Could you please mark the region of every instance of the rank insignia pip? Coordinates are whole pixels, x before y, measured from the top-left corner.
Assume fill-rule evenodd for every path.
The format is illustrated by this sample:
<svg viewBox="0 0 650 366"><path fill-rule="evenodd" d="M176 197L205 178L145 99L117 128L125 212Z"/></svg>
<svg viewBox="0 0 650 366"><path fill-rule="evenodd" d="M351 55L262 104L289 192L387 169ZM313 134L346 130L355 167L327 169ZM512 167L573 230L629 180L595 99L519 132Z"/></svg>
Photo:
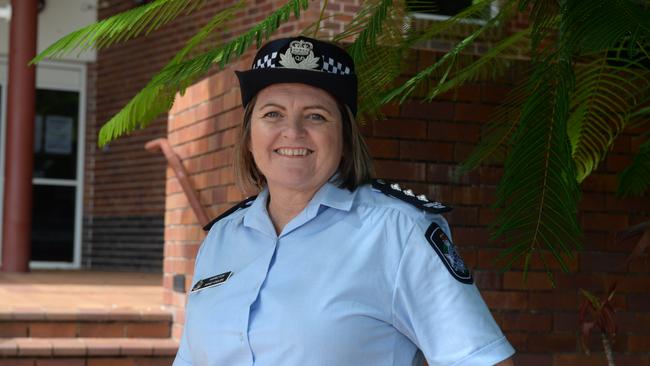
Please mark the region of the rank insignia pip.
<svg viewBox="0 0 650 366"><path fill-rule="evenodd" d="M380 179L374 179L372 182L372 187L377 191L379 191L389 196L402 200L415 206L425 211L437 214L447 212L452 210L452 208L439 202L431 201L424 195L416 195L411 189L403 189L396 183L390 183Z"/></svg>
<svg viewBox="0 0 650 366"><path fill-rule="evenodd" d="M426 239L439 256L446 267L455 279L463 283L470 284L474 282L470 272L465 265L462 259L456 250L454 245L438 224L432 223L428 228L425 234Z"/></svg>

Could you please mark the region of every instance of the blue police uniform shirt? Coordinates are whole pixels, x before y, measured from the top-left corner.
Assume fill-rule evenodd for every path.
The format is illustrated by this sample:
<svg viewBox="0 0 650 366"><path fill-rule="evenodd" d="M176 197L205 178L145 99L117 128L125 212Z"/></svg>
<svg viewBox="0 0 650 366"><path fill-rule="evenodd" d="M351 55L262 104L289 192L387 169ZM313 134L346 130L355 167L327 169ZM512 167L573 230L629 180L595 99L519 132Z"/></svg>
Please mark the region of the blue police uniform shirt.
<svg viewBox="0 0 650 366"><path fill-rule="evenodd" d="M189 292L184 330L174 366L196 365L321 366L409 366L422 364L422 354L430 365L491 365L508 358L515 352L498 327L474 284L463 283L453 276L424 234L435 222L449 237L449 228L442 216L430 213L364 185L351 192L328 181L315 195L305 209L288 223L278 236L266 210L268 190L263 190L251 204L221 219L212 226L198 253L193 282L198 289Z"/></svg>

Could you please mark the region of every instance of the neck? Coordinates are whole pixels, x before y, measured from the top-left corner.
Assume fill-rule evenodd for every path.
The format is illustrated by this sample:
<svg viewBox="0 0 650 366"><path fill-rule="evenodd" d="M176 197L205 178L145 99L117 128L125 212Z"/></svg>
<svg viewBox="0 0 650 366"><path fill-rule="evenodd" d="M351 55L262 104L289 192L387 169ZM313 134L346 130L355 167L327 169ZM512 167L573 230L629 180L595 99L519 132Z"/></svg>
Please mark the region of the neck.
<svg viewBox="0 0 650 366"><path fill-rule="evenodd" d="M317 190L305 191L298 191L276 187L268 185L269 193L267 208L270 218L278 235L281 233L285 225L300 213L308 204L315 194Z"/></svg>

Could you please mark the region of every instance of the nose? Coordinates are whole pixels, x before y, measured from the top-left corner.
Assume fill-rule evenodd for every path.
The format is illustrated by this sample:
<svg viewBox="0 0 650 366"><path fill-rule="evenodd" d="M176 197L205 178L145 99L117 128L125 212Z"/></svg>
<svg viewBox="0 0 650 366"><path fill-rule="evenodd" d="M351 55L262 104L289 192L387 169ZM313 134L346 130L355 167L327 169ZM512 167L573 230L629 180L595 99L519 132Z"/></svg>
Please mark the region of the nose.
<svg viewBox="0 0 650 366"><path fill-rule="evenodd" d="M283 136L287 138L299 139L306 135L305 122L300 114L296 114L292 116L288 117L286 127L283 132Z"/></svg>

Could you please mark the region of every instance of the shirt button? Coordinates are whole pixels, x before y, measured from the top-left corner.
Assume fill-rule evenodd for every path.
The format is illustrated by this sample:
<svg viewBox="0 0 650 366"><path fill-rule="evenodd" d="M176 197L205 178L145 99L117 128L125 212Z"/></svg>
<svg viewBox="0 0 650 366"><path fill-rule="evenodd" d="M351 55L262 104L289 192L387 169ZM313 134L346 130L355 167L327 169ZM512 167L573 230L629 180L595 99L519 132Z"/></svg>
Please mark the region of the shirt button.
<svg viewBox="0 0 650 366"><path fill-rule="evenodd" d="M243 333L240 333L240 337L238 338L240 338L240 342L244 342L244 337Z"/></svg>

